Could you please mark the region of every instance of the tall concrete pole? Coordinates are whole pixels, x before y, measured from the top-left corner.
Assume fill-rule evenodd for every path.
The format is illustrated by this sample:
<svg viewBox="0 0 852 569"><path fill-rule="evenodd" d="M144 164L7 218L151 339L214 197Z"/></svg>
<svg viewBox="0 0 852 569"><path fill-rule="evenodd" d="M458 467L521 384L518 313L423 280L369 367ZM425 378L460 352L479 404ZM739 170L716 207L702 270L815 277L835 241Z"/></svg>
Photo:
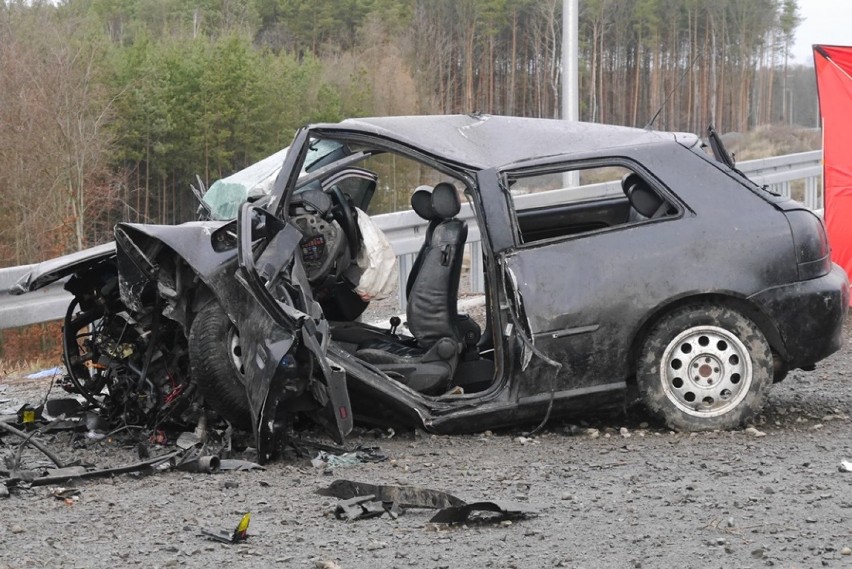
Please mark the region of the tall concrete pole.
<svg viewBox="0 0 852 569"><path fill-rule="evenodd" d="M578 110L578 0L563 0L563 16L562 29L563 33L562 54L562 120L578 121Z"/></svg>
<svg viewBox="0 0 852 569"><path fill-rule="evenodd" d="M577 121L579 117L578 92L578 0L563 0L562 43L562 120ZM563 172L563 187L577 187L580 183L579 171Z"/></svg>

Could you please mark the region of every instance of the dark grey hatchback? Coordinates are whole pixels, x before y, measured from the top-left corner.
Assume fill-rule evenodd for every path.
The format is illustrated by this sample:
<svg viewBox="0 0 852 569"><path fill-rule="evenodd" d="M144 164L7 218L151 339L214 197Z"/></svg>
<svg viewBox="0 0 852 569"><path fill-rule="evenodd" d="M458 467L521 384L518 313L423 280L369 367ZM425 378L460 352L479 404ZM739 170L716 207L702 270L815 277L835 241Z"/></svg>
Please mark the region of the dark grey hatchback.
<svg viewBox="0 0 852 569"><path fill-rule="evenodd" d="M676 429L701 430L738 427L760 409L769 386L794 368L807 369L839 348L850 288L844 270L832 264L822 220L802 205L761 188L737 171L712 131L709 154L697 136L604 125L481 115L368 118L312 126L298 132L273 183L265 190L212 187L203 200L208 220L174 227L122 224L116 227L117 253L99 256L98 285L105 271L114 271L121 308L134 314L134 322L169 322L168 341L186 344L185 377L223 417L253 428L263 458L271 457L286 420L305 414L323 423L337 439L347 435L354 419L374 424L403 423L440 433L467 432L567 415L597 405L621 404L634 385L647 407ZM406 333L395 318L386 326L365 324L373 306L358 289L359 261L370 216L384 227L415 219L411 234L393 238L396 253L410 253L410 272L399 281L407 299ZM463 273L484 273L484 309L473 315L459 314L458 289ZM374 218L400 191L421 186L411 194L412 211ZM80 342L66 341L70 371L93 351ZM80 300L96 288L83 274L92 261L75 265ZM132 353L144 357L145 333ZM35 274L27 288L41 286ZM92 374L77 381L84 389Z"/></svg>

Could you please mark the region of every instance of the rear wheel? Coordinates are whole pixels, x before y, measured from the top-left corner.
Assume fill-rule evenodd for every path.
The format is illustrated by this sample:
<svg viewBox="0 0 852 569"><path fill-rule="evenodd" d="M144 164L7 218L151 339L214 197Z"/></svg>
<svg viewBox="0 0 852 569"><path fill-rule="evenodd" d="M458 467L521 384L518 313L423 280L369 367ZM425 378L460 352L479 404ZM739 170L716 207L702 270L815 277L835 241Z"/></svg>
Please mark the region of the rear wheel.
<svg viewBox="0 0 852 569"><path fill-rule="evenodd" d="M661 416L670 427L678 430L695 431L736 428L759 412L763 405L766 392L773 379L772 355L769 344L757 326L748 318L731 308L712 305L691 305L679 309L666 316L650 330L644 342L637 366L637 382L643 401L652 412Z"/></svg>
<svg viewBox="0 0 852 569"><path fill-rule="evenodd" d="M237 427L247 430L251 430L251 414L243 378L244 371L239 333L222 308L217 302L211 302L197 314L191 328L188 343L192 374L207 403L219 414Z"/></svg>

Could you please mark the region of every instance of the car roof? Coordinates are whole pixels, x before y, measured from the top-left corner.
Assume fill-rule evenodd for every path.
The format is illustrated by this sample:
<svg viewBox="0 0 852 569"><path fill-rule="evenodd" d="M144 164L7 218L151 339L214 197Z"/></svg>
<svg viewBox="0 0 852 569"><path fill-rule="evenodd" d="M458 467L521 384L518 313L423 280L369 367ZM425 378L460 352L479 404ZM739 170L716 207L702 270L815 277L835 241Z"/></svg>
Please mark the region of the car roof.
<svg viewBox="0 0 852 569"><path fill-rule="evenodd" d="M375 135L404 143L450 162L464 165L475 170L503 167L521 162L549 157L588 153L592 151L677 141L690 147L698 141L695 135L574 121L475 114L463 115L435 115L401 116L347 119L339 123L313 125L310 129L320 135L324 131L349 132Z"/></svg>

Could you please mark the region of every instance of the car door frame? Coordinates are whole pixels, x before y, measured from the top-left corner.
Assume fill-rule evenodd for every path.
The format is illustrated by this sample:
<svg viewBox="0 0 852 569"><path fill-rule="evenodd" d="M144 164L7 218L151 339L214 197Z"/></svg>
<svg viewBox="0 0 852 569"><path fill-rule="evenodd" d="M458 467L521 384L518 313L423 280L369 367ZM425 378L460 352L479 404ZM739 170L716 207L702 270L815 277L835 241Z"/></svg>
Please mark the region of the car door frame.
<svg viewBox="0 0 852 569"><path fill-rule="evenodd" d="M558 248L560 244L592 239L599 235L615 235L633 228L681 218L686 209L678 197L669 191L638 161L630 157L615 155L587 155L568 157L553 157L530 164L510 165L482 177L480 190L491 211L487 213L489 238L492 244L499 273L497 277L503 285L501 295L507 317L503 327L512 327L514 333L503 336L507 354L516 353L512 391L516 398L519 414L533 416L584 408L593 400L595 405L624 401L622 397L613 396L613 392L624 392L627 386L626 376L610 381L570 386L570 379L578 375L570 360L558 357L548 348L546 335L553 335L552 339L596 333L600 325L583 323L559 330L537 330L533 324L523 292L524 282L541 276L534 274L523 274L516 258L538 254L543 250ZM642 175L663 198L679 210L676 215L658 219L639 221L523 244L519 224L508 185L509 176L528 175L600 166L621 166Z"/></svg>

